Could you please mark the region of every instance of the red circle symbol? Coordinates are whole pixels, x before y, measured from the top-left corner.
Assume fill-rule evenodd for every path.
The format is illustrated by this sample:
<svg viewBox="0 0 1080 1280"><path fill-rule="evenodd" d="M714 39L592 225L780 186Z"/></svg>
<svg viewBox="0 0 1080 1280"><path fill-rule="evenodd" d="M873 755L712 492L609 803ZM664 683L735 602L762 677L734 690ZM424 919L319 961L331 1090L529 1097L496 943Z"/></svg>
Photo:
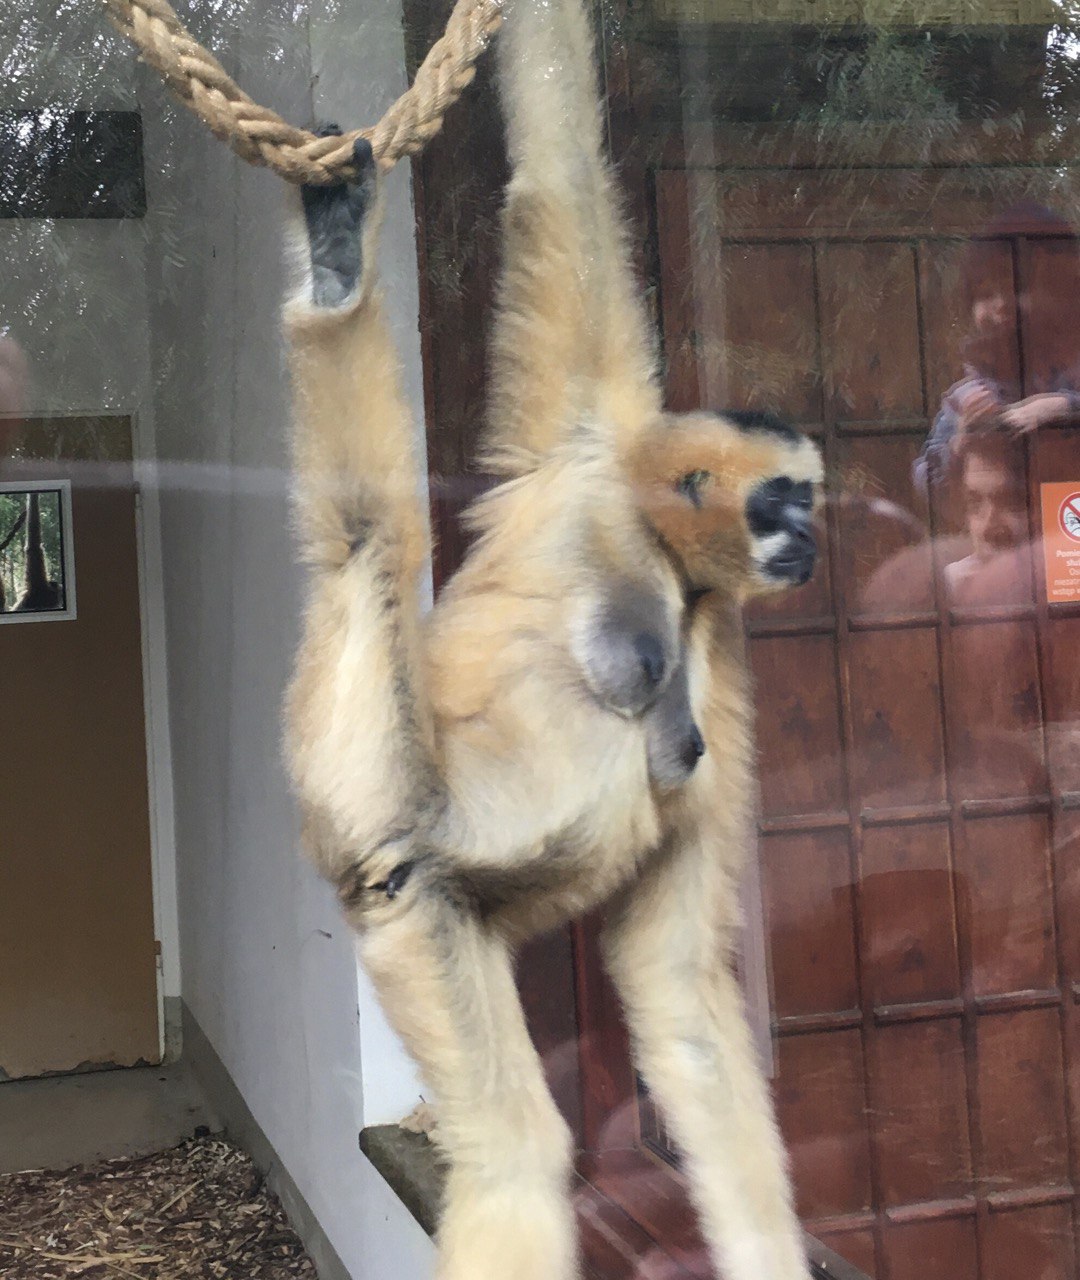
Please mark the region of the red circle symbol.
<svg viewBox="0 0 1080 1280"><path fill-rule="evenodd" d="M1059 524L1062 531L1070 540L1080 543L1080 492L1075 492L1066 497L1062 503L1059 512Z"/></svg>

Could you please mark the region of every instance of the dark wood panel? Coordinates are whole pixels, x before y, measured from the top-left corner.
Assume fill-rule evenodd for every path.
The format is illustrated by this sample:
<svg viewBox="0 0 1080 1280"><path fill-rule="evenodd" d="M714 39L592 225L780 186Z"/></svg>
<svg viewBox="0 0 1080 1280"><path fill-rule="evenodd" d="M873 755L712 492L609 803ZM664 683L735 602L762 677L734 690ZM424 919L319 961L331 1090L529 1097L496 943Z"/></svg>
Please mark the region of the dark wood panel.
<svg viewBox="0 0 1080 1280"><path fill-rule="evenodd" d="M1016 309L1012 243L1003 239L978 240L956 239L945 241L921 241L918 247L919 275L928 412L932 417L946 391L962 376L965 365L972 362L985 369L993 369L999 379L1020 386L1019 348L1015 323L991 327L976 327L972 306L979 298L1000 298L1005 315L1015 317Z"/></svg>
<svg viewBox="0 0 1080 1280"><path fill-rule="evenodd" d="M866 1112L865 1071L860 1033L853 1031L784 1036L778 1043L779 1070L775 1090L778 1115L790 1153L800 1215L814 1218L856 1213L871 1206L870 1157Z"/></svg>
<svg viewBox="0 0 1080 1280"><path fill-rule="evenodd" d="M1075 239L1041 239L1022 241L1020 248L1020 311L1026 394L1064 388L1080 389L1080 243ZM1067 201L1053 200L1054 208L1076 208Z"/></svg>
<svg viewBox="0 0 1080 1280"><path fill-rule="evenodd" d="M891 615L904 612L933 610L935 605L932 555L928 537L928 510L924 496L916 491L912 469L922 444L922 432L843 439L837 446L841 484L838 496L844 593L849 613L860 616Z"/></svg>
<svg viewBox="0 0 1080 1280"><path fill-rule="evenodd" d="M834 643L831 637L811 636L796 639L782 638L753 639L750 644L751 664L755 680L762 808L766 816L834 811L845 808Z"/></svg>
<svg viewBox="0 0 1080 1280"><path fill-rule="evenodd" d="M923 168L802 170L793 182L791 173L782 171L731 172L720 189L719 216L723 231L728 236L795 235L860 238L887 235L921 235L931 228L936 236L967 236L984 228L1001 209L1023 201L1076 203L1075 178L1067 177L1065 189L1054 190L1058 175L1043 170L1001 167L989 172L974 166L964 170Z"/></svg>
<svg viewBox="0 0 1080 1280"><path fill-rule="evenodd" d="M1067 1184L1068 1171L1061 1036L1058 1011L1049 1009L981 1016L978 1021L977 1052L980 1126L987 1191Z"/></svg>
<svg viewBox="0 0 1080 1280"><path fill-rule="evenodd" d="M884 1247L890 1280L980 1280L974 1216L932 1221L890 1224L885 1232Z"/></svg>
<svg viewBox="0 0 1080 1280"><path fill-rule="evenodd" d="M875 1127L884 1202L889 1205L964 1197L973 1192L962 1030L958 1018L939 1021L877 1028L870 1042L870 1063L875 1082L874 1093L878 1109Z"/></svg>
<svg viewBox="0 0 1080 1280"><path fill-rule="evenodd" d="M847 648L852 706L851 710L854 751L849 766L860 805L870 809L940 803L946 796L938 646L936 628L895 631L860 632L850 635Z"/></svg>
<svg viewBox="0 0 1080 1280"><path fill-rule="evenodd" d="M1075 1280L1075 1257L1070 1209L1068 1205L992 1214L988 1224L983 1276L985 1280L1018 1280L1021 1276L1033 1280Z"/></svg>
<svg viewBox="0 0 1080 1280"><path fill-rule="evenodd" d="M1061 935L1061 948L1064 971L1063 978L1066 985L1080 979L1080 808L1055 812L1052 822L1053 855L1058 889L1058 925Z"/></svg>
<svg viewBox="0 0 1080 1280"><path fill-rule="evenodd" d="M679 412L706 408L713 397L722 404L726 396L722 345L724 329L723 293L716 283L722 279L721 249L715 227L716 178L713 173L656 175L656 210L659 245L660 318L668 405Z"/></svg>
<svg viewBox="0 0 1080 1280"><path fill-rule="evenodd" d="M50 107L41 109L0 111L0 218L133 218L143 216L146 210L141 116L136 111L71 111Z"/></svg>
<svg viewBox="0 0 1080 1280"><path fill-rule="evenodd" d="M1001 623L955 628L952 638L955 669L954 706L956 737L956 770L954 781L958 795L965 800L1044 793L1047 786L1034 627L1026 623Z"/></svg>
<svg viewBox="0 0 1080 1280"><path fill-rule="evenodd" d="M1046 672L1044 678L1044 693L1049 759L1052 785L1057 792L1080 793L1080 619L1051 619L1045 633Z"/></svg>
<svg viewBox="0 0 1080 1280"><path fill-rule="evenodd" d="M799 421L820 422L822 409L813 261L809 245L723 245L715 234L717 210L724 196L714 173L662 172L656 176L663 333L668 401L675 410L759 407Z"/></svg>
<svg viewBox="0 0 1080 1280"><path fill-rule="evenodd" d="M860 891L864 941L862 959L866 998L876 1006L946 1000L960 996L960 983L948 831L945 823L866 828L863 833Z"/></svg>
<svg viewBox="0 0 1080 1280"><path fill-rule="evenodd" d="M752 163L882 166L907 158L911 163L956 166L1043 158L1046 154L1075 159L1076 138L1050 115L1042 95L1047 59L1045 26L1012 27L1003 39L998 27L924 25L907 28L867 12L865 24L841 28L823 22L824 14L805 13L806 26L777 21L782 11L741 8L742 17L761 15L756 22L680 24L650 20L648 5L618 3L609 7L621 18L630 47L633 99L627 106L639 128L657 131L668 124L685 149L702 134L701 163ZM921 102L901 100L910 83L929 90L924 59L931 65L934 100L950 112L946 126L933 107L928 119ZM762 145L762 136L809 134L803 150L790 158ZM1061 84L1067 118L1075 117L1075 92L1069 82ZM897 63L914 74L900 87L889 71ZM878 33L888 33L885 69ZM842 90L834 77L837 68L843 68ZM730 154L726 146L732 132L736 140Z"/></svg>
<svg viewBox="0 0 1080 1280"><path fill-rule="evenodd" d="M959 878L960 892L966 896L971 933L971 983L976 996L1018 991L1052 988L1056 982L1055 934L1050 857L1049 822L1045 815L1034 814L968 821Z"/></svg>
<svg viewBox="0 0 1080 1280"><path fill-rule="evenodd" d="M459 520L462 511L491 481L475 464L486 412L487 344L499 262L499 220L508 168L492 58L480 59L474 80L414 164L421 291L421 333L424 363L428 467L435 541L435 578L438 585L459 565L469 539ZM409 60L412 71L444 30L454 0L404 0Z"/></svg>
<svg viewBox="0 0 1080 1280"><path fill-rule="evenodd" d="M824 357L826 417L839 421L923 417L924 407L919 351L920 343L914 249L910 244L868 242L823 245L817 254L821 335Z"/></svg>
<svg viewBox="0 0 1080 1280"><path fill-rule="evenodd" d="M732 406L772 410L794 421L817 422L822 416L820 357L814 301L813 265L809 247L798 245L751 246L730 245L723 258L724 321L722 353L724 360L724 400L716 408Z"/></svg>
<svg viewBox="0 0 1080 1280"><path fill-rule="evenodd" d="M779 1017L848 1010L858 1005L859 996L856 961L849 839L846 830L796 835L776 835L761 839L765 886L766 910L772 943L771 962L776 994L775 1011Z"/></svg>

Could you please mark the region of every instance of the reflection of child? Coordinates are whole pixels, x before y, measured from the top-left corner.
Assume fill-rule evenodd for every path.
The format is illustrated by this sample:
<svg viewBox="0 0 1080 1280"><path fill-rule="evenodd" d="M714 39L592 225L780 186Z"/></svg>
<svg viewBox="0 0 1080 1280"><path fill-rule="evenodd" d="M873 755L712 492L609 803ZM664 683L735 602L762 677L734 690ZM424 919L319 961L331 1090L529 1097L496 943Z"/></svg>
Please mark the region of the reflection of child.
<svg viewBox="0 0 1080 1280"><path fill-rule="evenodd" d="M1080 253L1059 259L1053 281L1038 290L1028 287L1013 300L1011 282L1004 279L1000 239L973 240L961 265L960 289L970 300L971 325L964 346L964 376L946 392L921 455L915 465L915 478L921 489L949 477L956 454L965 441L991 432L1017 438L1045 426L1080 417L1080 332L1069 333L1075 354L1065 365L1052 368L1042 378L1037 393L1021 398L1018 385L1011 381L1019 350L1019 315L1024 317L1029 332L1044 333L1076 328L1077 296L1080 292ZM1020 226L1077 243L1073 227L1047 209L1031 204L1010 209L985 230L987 235L1002 237Z"/></svg>
<svg viewBox="0 0 1080 1280"><path fill-rule="evenodd" d="M1067 386L1010 402L1008 389L1004 385L971 370L945 394L921 455L916 463L915 476L921 488L946 478L958 450L964 440L992 432L1002 431L1016 438L1042 427L1080 416L1080 392ZM1061 381L1080 383L1080 369L1068 371Z"/></svg>

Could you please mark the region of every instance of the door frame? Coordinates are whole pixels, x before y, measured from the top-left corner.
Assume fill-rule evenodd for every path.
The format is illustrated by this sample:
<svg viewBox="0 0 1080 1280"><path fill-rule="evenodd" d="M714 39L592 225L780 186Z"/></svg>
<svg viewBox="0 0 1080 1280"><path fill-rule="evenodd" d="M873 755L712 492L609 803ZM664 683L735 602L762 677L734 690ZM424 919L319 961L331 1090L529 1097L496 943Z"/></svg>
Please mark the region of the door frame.
<svg viewBox="0 0 1080 1280"><path fill-rule="evenodd" d="M174 801L168 682L165 600L160 503L160 473L151 413L72 410L59 413L0 413L0 422L88 419L115 420L118 430L127 424L135 499L135 526L142 669L144 732L148 787L147 791L154 933L156 948L155 976L159 1059L170 1060L179 1053L179 1021L167 1002L180 998L180 953ZM27 487L55 487L54 481L27 481ZM58 465L57 470L69 474L79 463ZM39 472L56 464L40 462L34 469Z"/></svg>

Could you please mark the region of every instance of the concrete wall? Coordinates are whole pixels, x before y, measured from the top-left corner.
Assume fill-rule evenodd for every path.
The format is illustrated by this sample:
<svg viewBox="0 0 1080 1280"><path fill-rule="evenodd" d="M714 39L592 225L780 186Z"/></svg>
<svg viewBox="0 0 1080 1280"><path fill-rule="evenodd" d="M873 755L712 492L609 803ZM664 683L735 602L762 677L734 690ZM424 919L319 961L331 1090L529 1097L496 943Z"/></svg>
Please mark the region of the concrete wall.
<svg viewBox="0 0 1080 1280"><path fill-rule="evenodd" d="M147 122L151 217L148 260L156 432L162 467L162 517L184 998L341 1257L357 1280L410 1280L430 1272L431 1245L357 1150L360 1124L401 1116L420 1093L412 1071L358 976L352 946L331 893L298 857L297 821L280 762L279 710L297 633L304 584L293 560L287 497L287 398L277 316L284 282L280 246L284 188L277 178L239 163L184 113L161 109L161 87L147 75L139 84ZM294 5L249 4L218 52L253 95L295 120L335 117L346 123L374 119L404 84L399 7L384 0L352 0L297 22ZM385 250L386 275L407 285L395 291L396 321L406 348L410 388L420 397L415 258L408 173L395 174ZM320 74L321 51L352 50L341 70Z"/></svg>
<svg viewBox="0 0 1080 1280"><path fill-rule="evenodd" d="M416 1280L431 1273L431 1244L357 1149L359 1126L401 1116L420 1096L415 1076L362 979L333 898L298 856L297 820L280 761L279 708L297 632L304 583L293 561L287 498L287 396L278 323L283 277L280 235L284 188L277 178L239 163L186 112L169 104L158 81L103 24L99 0L80 0L58 20L52 0L33 0L0 14L0 48L24 55L0 77L0 105L130 106L143 108L150 212L144 223L0 223L0 332L9 329L30 358L32 412L116 410L135 414L154 467L146 469L148 523L160 529L160 560L150 553L149 570L164 587L164 626L155 643L164 677L153 712L170 759L157 814L169 840L168 873L158 891L174 969L165 991L180 991L337 1252L357 1280ZM254 96L298 121L333 117L346 124L373 121L405 85L398 0L353 0L317 5L310 19L298 5L248 0L228 7L200 5L196 29ZM393 179L383 256L411 395L421 401L415 255L409 174L403 166ZM172 902L174 815L177 912Z"/></svg>

